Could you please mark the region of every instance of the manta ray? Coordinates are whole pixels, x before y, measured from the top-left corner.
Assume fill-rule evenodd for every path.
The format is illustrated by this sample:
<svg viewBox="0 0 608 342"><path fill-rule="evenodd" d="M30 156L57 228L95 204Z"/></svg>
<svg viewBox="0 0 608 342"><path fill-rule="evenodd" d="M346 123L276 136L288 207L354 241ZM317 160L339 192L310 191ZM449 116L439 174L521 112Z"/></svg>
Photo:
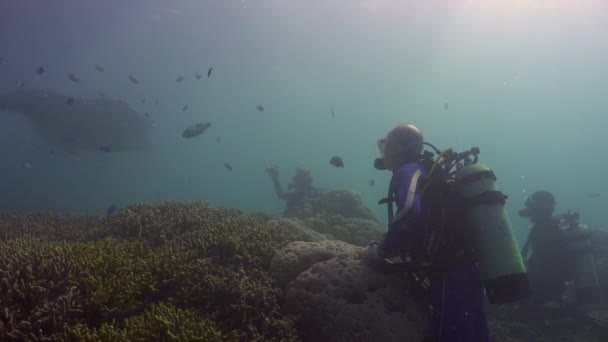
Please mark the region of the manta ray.
<svg viewBox="0 0 608 342"><path fill-rule="evenodd" d="M13 111L21 114L30 121L37 132L49 145L60 148L72 155L84 151L98 150L103 147L112 151L143 151L152 150L147 135L152 126L149 120L141 116L124 101L103 98L93 99L76 99L54 92L31 89L20 89L0 94L0 111Z"/></svg>

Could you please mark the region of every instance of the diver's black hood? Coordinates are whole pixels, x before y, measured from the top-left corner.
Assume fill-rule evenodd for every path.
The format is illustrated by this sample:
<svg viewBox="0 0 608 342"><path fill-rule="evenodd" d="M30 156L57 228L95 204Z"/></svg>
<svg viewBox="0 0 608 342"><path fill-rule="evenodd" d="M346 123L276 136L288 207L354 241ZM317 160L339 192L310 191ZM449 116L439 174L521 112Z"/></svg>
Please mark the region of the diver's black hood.
<svg viewBox="0 0 608 342"><path fill-rule="evenodd" d="M376 168L378 170L386 170L385 163L383 158L376 158L374 161L374 168Z"/></svg>

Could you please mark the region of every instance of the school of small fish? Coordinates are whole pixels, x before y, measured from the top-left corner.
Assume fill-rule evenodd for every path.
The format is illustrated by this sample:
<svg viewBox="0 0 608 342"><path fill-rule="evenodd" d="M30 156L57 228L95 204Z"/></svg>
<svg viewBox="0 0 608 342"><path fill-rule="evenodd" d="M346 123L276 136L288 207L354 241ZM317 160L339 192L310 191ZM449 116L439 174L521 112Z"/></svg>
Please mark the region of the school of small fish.
<svg viewBox="0 0 608 342"><path fill-rule="evenodd" d="M206 123L196 123L186 128L182 133L182 137L188 139L202 135L211 125L210 121ZM337 168L343 168L344 164L342 158L338 156L334 156L330 159L329 164ZM68 80L74 83L81 83L81 79L79 75L73 72L66 73ZM134 72L127 75L127 80L136 86L141 82ZM100 145L97 150L105 153L109 153L113 150L110 145ZM41 76L47 72L46 68L42 65L35 68L35 74ZM105 72L105 68L100 64L96 63L93 68L100 73ZM66 105L74 105L76 101L72 96L66 99ZM211 77L215 67L210 66L207 70L206 74L207 78ZM267 109L262 105L257 105L255 108L256 111L262 113ZM180 83L185 81L185 77L179 75L175 78L175 82ZM200 72L196 71L194 74L194 79L201 80L203 76ZM225 161L224 166L228 171L232 171L234 167L229 163ZM22 162L22 168L29 169L32 167L30 162ZM16 83L17 87L25 87L25 81L19 79ZM108 215L116 210L115 203L108 210ZM182 106L181 111L184 112L189 109L189 105L187 104ZM335 110L331 106L330 113L332 118L335 118ZM587 196L591 198L598 198L599 194L594 193ZM147 111L143 113L143 117L150 118L150 113ZM57 152L51 148L48 153L55 156ZM375 181L371 179L367 182L371 186L375 185ZM0 66L5 60L4 56L0 56ZM146 103L146 98L139 98L142 104ZM219 144L221 141L221 137L217 136L215 140ZM448 111L448 103L444 102L444 109ZM158 106L160 101L154 100L155 105ZM101 98L107 98L104 94Z"/></svg>

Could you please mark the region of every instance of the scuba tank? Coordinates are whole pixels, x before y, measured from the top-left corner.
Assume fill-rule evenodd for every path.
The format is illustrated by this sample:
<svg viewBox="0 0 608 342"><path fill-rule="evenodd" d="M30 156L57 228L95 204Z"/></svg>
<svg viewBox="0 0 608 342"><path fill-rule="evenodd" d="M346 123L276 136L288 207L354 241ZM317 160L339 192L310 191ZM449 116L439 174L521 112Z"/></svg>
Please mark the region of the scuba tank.
<svg viewBox="0 0 608 342"><path fill-rule="evenodd" d="M571 209L567 214L561 215L555 217L564 235L568 247L568 251L572 254L574 266L574 290L578 301L582 304L591 304L599 301L601 292L597 275L594 257L591 246L589 230L587 226L579 223L579 214Z"/></svg>
<svg viewBox="0 0 608 342"><path fill-rule="evenodd" d="M466 220L472 235L472 245L473 251L477 258L488 299L493 304L507 303L524 298L530 294L529 282L526 268L516 240L512 232L509 220L504 205L507 197L498 189L495 175L486 165L478 164L474 161L459 167L454 175L460 196L463 200L466 208Z"/></svg>

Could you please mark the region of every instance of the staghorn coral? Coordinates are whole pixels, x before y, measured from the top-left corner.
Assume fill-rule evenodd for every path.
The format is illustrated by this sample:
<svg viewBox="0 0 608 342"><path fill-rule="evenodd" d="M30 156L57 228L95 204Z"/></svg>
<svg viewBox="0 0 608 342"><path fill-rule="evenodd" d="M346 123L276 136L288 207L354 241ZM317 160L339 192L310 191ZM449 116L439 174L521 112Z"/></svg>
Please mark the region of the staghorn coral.
<svg viewBox="0 0 608 342"><path fill-rule="evenodd" d="M36 213L14 212L0 212L0 240L4 240L14 238L30 235L49 240L84 240L88 232L99 227L101 220L97 217L82 215L63 214L53 213Z"/></svg>
<svg viewBox="0 0 608 342"><path fill-rule="evenodd" d="M105 323L98 329L80 324L70 328L63 334L65 339L81 341L151 341L151 340L164 342L175 341L239 341L235 334L222 334L211 319L199 316L194 310L184 310L171 305L165 305L161 303L152 305L141 314L125 320L124 327L120 327L115 323Z"/></svg>
<svg viewBox="0 0 608 342"><path fill-rule="evenodd" d="M163 203L158 205L132 205L96 222L93 229L84 229L82 234L65 234L62 241L49 235L44 222L33 223L36 228L27 232L33 235L40 234L42 238L27 237L17 229L7 229L6 240L0 240L0 340L151 340L182 341L190 332L204 340L257 341L299 341L293 317L282 315L278 303L282 293L266 271L274 252L293 240L293 234L277 225L268 224L263 215L245 215L237 210L210 208L206 205L193 203ZM79 221L70 222L67 215L66 227L76 227ZM26 220L47 217L34 215ZM190 322L184 326L174 322ZM10 227L11 222L2 222L5 226Z"/></svg>
<svg viewBox="0 0 608 342"><path fill-rule="evenodd" d="M63 329L64 324L78 319L83 313L83 304L84 299L78 287L77 277L74 272L76 266L70 256L70 252L65 243L50 242L33 238L21 238L12 240L0 242L0 313L0 340L19 340L26 339L41 340Z"/></svg>
<svg viewBox="0 0 608 342"><path fill-rule="evenodd" d="M232 221L239 220L248 227L259 225L266 221L266 217L258 213L249 215L245 215L237 209L219 209L209 207L206 203L190 202L162 202L157 204L139 203L130 205L109 216L104 217L101 227L90 235L89 239L97 239L110 236L128 239L143 239L153 246L157 246L167 242L180 235L197 230L210 231L217 231L221 229Z"/></svg>

